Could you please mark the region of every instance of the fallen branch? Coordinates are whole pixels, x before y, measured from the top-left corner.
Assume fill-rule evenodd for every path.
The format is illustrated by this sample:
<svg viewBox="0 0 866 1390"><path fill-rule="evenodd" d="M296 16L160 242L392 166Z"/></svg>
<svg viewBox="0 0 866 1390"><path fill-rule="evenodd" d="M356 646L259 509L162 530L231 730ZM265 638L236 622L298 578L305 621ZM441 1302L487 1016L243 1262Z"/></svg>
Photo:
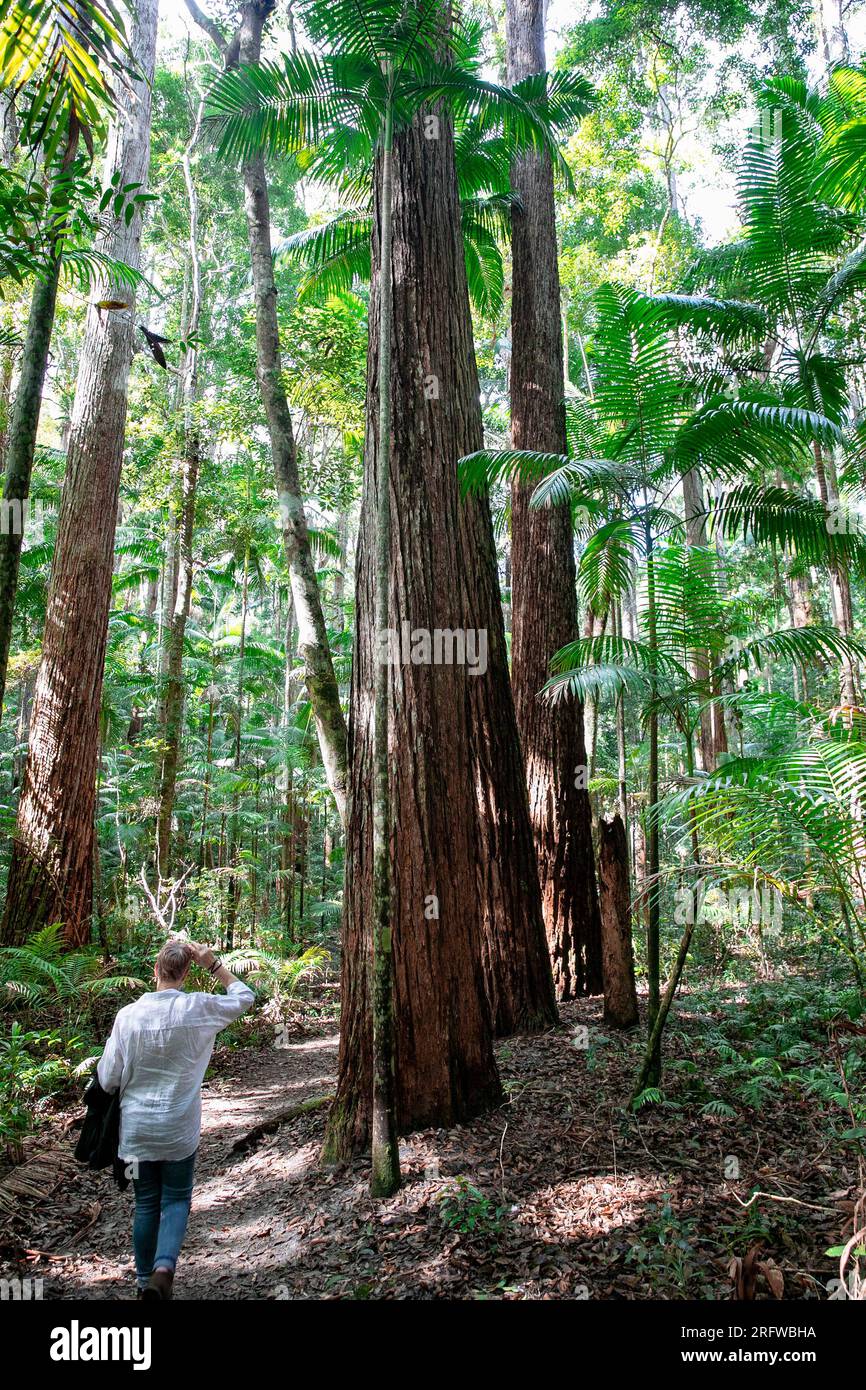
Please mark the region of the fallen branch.
<svg viewBox="0 0 866 1390"><path fill-rule="evenodd" d="M756 1191L748 1201L743 1201L734 1191L730 1193L743 1209L748 1209L759 1197L778 1202L793 1204L817 1211L828 1212L838 1216L838 1209L811 1203L792 1197L760 1191Z"/></svg>
<svg viewBox="0 0 866 1390"><path fill-rule="evenodd" d="M73 1235L67 1244L71 1247L75 1245L81 1238L88 1231L95 1225L102 1213L102 1207L101 1203L95 1202L90 1209L91 1213L90 1220Z"/></svg>
<svg viewBox="0 0 866 1390"><path fill-rule="evenodd" d="M301 1115L330 1104L335 1098L332 1093L300 1102L279 1112L256 1125L234 1142L229 1151L230 1156L246 1153L263 1138L273 1133L284 1124Z"/></svg>

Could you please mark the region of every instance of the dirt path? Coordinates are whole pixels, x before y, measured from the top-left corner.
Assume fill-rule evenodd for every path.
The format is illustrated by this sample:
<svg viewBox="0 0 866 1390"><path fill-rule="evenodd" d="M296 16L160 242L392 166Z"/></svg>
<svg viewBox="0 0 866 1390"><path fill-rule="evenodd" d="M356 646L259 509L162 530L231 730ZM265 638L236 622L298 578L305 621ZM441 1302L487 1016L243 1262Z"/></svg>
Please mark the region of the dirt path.
<svg viewBox="0 0 866 1390"><path fill-rule="evenodd" d="M238 1050L219 1056L220 1074L208 1082L203 1093L202 1130L192 1214L178 1272L176 1298L197 1299L275 1296L276 1278L269 1280L266 1269L285 1261L297 1240L286 1230L274 1231L274 1213L316 1157L317 1144L298 1144L306 1117L292 1121L294 1146L285 1148L270 1137L242 1156L232 1157L231 1146L258 1124L295 1103L330 1092L333 1087L339 1037L330 1035L260 1052ZM39 1261L38 1272L44 1279L44 1298L120 1299L134 1297L134 1273L131 1251L132 1194L119 1192L106 1174L73 1171L45 1208L46 1232L35 1226L30 1235L37 1248L48 1248L60 1258ZM95 1214L96 1219L78 1240L75 1236ZM57 1245L51 1238L60 1216Z"/></svg>

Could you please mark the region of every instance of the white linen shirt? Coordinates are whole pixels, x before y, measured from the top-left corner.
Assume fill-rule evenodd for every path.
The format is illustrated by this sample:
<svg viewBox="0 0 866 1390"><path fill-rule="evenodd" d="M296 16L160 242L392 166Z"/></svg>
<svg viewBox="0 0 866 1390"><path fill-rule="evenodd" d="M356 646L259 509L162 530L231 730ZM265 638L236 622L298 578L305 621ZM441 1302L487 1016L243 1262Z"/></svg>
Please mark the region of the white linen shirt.
<svg viewBox="0 0 866 1390"><path fill-rule="evenodd" d="M217 1033L245 1012L254 1001L254 993L240 981L232 981L224 995L168 989L147 993L119 1011L96 1071L104 1091L121 1090L121 1110L119 1156L125 1160L153 1161L178 1160L190 1156L198 1147L201 1124L201 1086Z"/></svg>

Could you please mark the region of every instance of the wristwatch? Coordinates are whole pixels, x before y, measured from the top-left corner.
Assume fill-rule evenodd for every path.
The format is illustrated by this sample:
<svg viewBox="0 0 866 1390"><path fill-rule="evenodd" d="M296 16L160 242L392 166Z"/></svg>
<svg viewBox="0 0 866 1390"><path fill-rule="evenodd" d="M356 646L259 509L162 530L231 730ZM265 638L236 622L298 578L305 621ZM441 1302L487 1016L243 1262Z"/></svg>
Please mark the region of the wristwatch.
<svg viewBox="0 0 866 1390"><path fill-rule="evenodd" d="M222 964L220 957L216 955L213 962L209 968L211 975L215 974L221 968Z"/></svg>

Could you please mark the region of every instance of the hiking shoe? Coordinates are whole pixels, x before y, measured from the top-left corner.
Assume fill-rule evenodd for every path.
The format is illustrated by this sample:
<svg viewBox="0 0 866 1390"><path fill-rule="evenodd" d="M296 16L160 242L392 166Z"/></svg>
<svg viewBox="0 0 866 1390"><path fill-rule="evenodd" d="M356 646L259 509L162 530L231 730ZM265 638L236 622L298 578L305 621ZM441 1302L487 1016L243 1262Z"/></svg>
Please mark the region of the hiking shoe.
<svg viewBox="0 0 866 1390"><path fill-rule="evenodd" d="M141 1293L142 1299L150 1301L160 1301L171 1300L174 1274L171 1270L162 1268L154 1270L145 1289Z"/></svg>

